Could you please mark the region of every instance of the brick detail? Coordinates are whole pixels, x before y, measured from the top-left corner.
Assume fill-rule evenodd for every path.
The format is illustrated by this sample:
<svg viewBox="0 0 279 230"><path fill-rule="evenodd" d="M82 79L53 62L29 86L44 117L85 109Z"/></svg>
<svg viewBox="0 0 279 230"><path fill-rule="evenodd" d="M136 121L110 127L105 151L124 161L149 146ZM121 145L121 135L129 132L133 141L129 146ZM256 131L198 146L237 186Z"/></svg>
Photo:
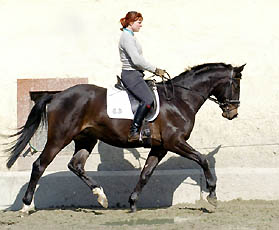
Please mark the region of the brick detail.
<svg viewBox="0 0 279 230"><path fill-rule="evenodd" d="M33 103L31 100L30 93L35 92L55 92L62 91L74 85L88 83L88 78L51 78L49 79L17 79L17 126L20 127L24 125L33 105Z"/></svg>

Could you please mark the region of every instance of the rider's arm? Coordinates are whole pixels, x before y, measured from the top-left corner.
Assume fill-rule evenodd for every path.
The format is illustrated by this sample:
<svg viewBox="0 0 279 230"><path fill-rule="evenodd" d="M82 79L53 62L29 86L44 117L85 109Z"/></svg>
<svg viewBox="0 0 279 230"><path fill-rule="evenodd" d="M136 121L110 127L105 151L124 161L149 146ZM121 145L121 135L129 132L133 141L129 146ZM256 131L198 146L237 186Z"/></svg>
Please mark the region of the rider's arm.
<svg viewBox="0 0 279 230"><path fill-rule="evenodd" d="M127 61L133 62L132 63L137 69L142 70L146 70L150 72L154 73L156 69L156 67L155 67L149 63L143 58L142 53L141 46L131 34L124 32L123 31L123 35L121 37L120 43L120 47L119 47L122 52L128 56L127 59L131 59Z"/></svg>

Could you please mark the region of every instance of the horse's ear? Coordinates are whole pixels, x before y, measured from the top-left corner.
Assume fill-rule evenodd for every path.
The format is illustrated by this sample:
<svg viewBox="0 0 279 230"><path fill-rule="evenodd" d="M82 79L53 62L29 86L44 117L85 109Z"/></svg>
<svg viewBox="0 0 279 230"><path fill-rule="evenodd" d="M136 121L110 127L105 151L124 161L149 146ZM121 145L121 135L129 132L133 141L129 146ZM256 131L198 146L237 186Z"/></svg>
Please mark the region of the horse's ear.
<svg viewBox="0 0 279 230"><path fill-rule="evenodd" d="M242 72L246 64L243 65L239 67L234 67L234 71L238 73Z"/></svg>

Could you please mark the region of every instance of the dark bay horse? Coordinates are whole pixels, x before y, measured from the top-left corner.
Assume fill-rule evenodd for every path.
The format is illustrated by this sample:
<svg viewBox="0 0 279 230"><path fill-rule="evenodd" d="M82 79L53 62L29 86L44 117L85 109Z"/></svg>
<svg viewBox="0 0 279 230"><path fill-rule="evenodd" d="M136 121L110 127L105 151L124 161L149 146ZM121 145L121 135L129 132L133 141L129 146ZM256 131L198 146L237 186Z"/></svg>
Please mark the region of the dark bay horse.
<svg viewBox="0 0 279 230"><path fill-rule="evenodd" d="M107 199L101 186L86 174L84 168L86 161L98 140L117 147L129 148L142 147L143 143L128 143L127 138L132 120L109 118L106 111L106 97L107 89L89 84L83 84L74 86L54 95L47 94L41 97L33 107L24 126L14 136L18 136L15 145L10 149L11 153L7 163L8 169L13 165L36 131L41 121L47 120L48 126L47 142L41 154L33 164L31 176L26 193L23 198L24 207L30 206L38 181L47 167L59 152L73 140L75 144L75 150L72 158L68 165L69 169L79 177L98 197L98 202L104 207L108 206ZM174 78L163 83L158 83L157 87L160 98L160 112L153 124L160 133L162 141L152 146L136 187L129 197L130 209L136 212L136 203L140 193L148 181L156 167L166 154L171 151L196 162L200 165L204 173L209 194L207 198L209 202L215 205L217 201L216 190L216 180L211 173L207 159L187 143L194 125L196 114L205 101L212 96L216 97L211 99L218 103L223 112L222 116L230 120L236 117L239 103L241 73L245 65L236 67L222 63L210 63L196 66Z"/></svg>

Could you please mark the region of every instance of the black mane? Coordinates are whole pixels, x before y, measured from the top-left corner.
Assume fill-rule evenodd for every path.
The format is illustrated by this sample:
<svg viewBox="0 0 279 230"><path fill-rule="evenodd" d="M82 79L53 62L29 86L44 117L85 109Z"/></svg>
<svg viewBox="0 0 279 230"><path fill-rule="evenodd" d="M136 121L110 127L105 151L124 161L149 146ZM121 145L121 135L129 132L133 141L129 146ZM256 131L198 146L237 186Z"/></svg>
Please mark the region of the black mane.
<svg viewBox="0 0 279 230"><path fill-rule="evenodd" d="M191 68L190 70L194 71L198 71L202 70L206 68L208 69L209 68L230 68L231 66L230 64L220 63L207 63L199 65L198 65Z"/></svg>
<svg viewBox="0 0 279 230"><path fill-rule="evenodd" d="M190 76L198 75L198 74L202 73L211 69L222 68L226 68L231 69L232 67L232 65L223 63L206 63L204 64L198 65L186 70L177 76L173 78L174 81L174 79L179 81L182 77L184 78Z"/></svg>

